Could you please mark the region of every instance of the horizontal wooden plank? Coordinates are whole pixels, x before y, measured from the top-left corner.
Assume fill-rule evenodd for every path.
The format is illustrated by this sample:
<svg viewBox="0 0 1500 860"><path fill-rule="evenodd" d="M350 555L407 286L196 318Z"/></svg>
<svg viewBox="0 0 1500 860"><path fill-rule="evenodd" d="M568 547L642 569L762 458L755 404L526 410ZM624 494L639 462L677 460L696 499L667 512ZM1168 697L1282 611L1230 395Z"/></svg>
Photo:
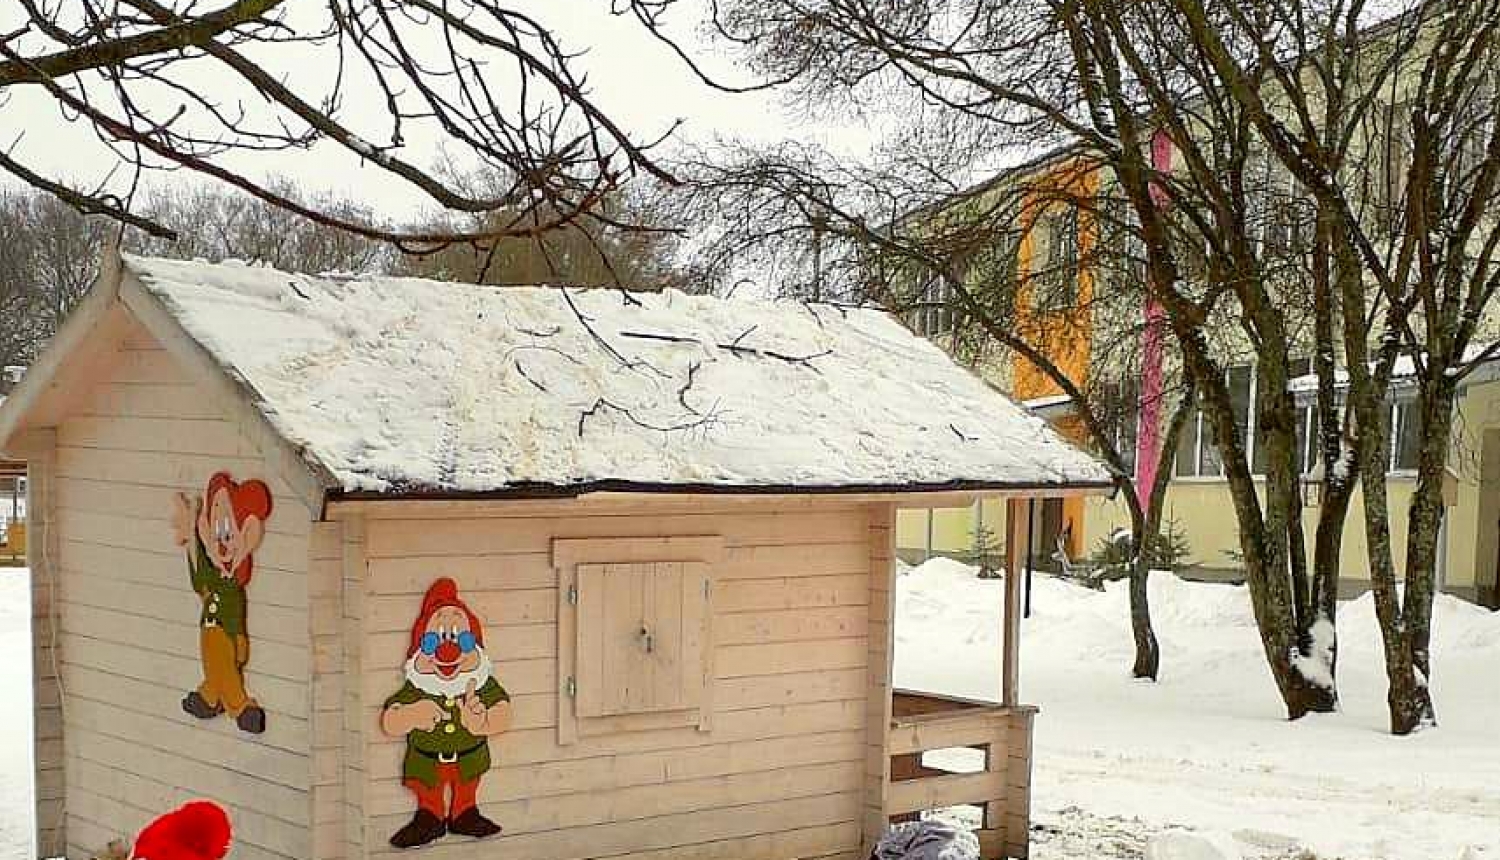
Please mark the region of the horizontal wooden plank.
<svg viewBox="0 0 1500 860"><path fill-rule="evenodd" d="M186 370L164 349L116 350L105 377L105 381L163 384L189 384L193 381Z"/></svg>
<svg viewBox="0 0 1500 860"><path fill-rule="evenodd" d="M776 831L769 833L713 842L684 845L644 852L630 852L629 860L790 860L794 858L816 858L835 857L841 860L864 860L854 847L860 844L860 829L853 821L824 826ZM843 852L855 852L847 858Z"/></svg>
<svg viewBox="0 0 1500 860"><path fill-rule="evenodd" d="M152 529L169 536L175 495L181 491L192 497L200 496L205 487L176 488L97 480L91 478L62 476L58 478L56 500L60 509L128 517L149 524ZM277 499L273 498L273 514L266 523L268 533L305 538L311 534L312 523L299 503L288 505L284 511L275 505ZM178 548L169 540L166 545L172 549Z"/></svg>
<svg viewBox="0 0 1500 860"><path fill-rule="evenodd" d="M837 823L853 822L858 814L858 793L847 793L814 798L802 798L695 813L685 813L623 822L495 837L486 848L507 860L580 860L761 835ZM472 857L473 846L458 842L443 842L423 850L433 860L461 860ZM371 856L381 857L396 853L393 849L378 846Z"/></svg>
<svg viewBox="0 0 1500 860"><path fill-rule="evenodd" d="M309 795L307 791L256 778L222 766L215 760L200 760L175 751L150 749L130 740L92 732L83 732L70 740L69 771L71 779L75 768L83 768L90 779L99 783L101 791L123 794L140 791L149 795L148 784L157 784L251 810L294 823L305 821L308 814ZM156 806L157 814L165 807Z"/></svg>
<svg viewBox="0 0 1500 860"><path fill-rule="evenodd" d="M786 642L762 644L722 646L716 649L715 660L717 676L724 679L742 677L861 668L867 664L868 644L864 636L821 641L813 645L802 642Z"/></svg>
<svg viewBox="0 0 1500 860"><path fill-rule="evenodd" d="M240 457L259 458L260 454L253 444L243 437L234 423L217 418L207 419L74 416L63 422L58 431L58 444L62 446L117 451L147 451L190 454L214 457Z"/></svg>
<svg viewBox="0 0 1500 860"><path fill-rule="evenodd" d="M963 804L981 803L1005 797L1006 788L1004 774L981 770L981 772L928 777L890 783L887 789L886 812L893 815L937 809Z"/></svg>
<svg viewBox="0 0 1500 860"><path fill-rule="evenodd" d="M868 605L870 586L868 575L857 574L806 578L783 578L732 580L716 584L714 605L716 612L724 613L822 607Z"/></svg>
<svg viewBox="0 0 1500 860"><path fill-rule="evenodd" d="M63 605L93 609L159 621L188 628L191 642L196 646L203 601L191 590L186 576L166 587L114 579L101 573L65 567L59 590ZM293 648L305 662L308 643L308 615L305 609L255 603L253 599L260 591L253 580L250 589L252 599L247 606L247 621L253 646L259 647L264 643L280 643Z"/></svg>
<svg viewBox="0 0 1500 860"><path fill-rule="evenodd" d="M805 643L865 635L869 629L868 608L862 605L854 606L727 613L716 616L714 623L715 642L722 646L779 642L798 642Z"/></svg>
<svg viewBox="0 0 1500 860"><path fill-rule="evenodd" d="M894 755L984 744L990 744L994 755L1003 756L1007 754L1008 719L1003 712L988 714L978 714L941 720L900 721L890 729L887 742L889 752Z"/></svg>
<svg viewBox="0 0 1500 860"><path fill-rule="evenodd" d="M58 526L60 533L73 539L130 549L153 551L176 549L168 521L164 518L158 521L148 520L139 517L92 513L67 509L58 509ZM308 542L305 536L291 536L271 530L267 533L261 546L255 554L255 562L290 571L306 571Z"/></svg>
<svg viewBox="0 0 1500 860"><path fill-rule="evenodd" d="M867 674L865 669L847 669L801 673L745 677L719 680L715 685L715 702L721 712L763 707L858 699L863 700L867 686Z"/></svg>
<svg viewBox="0 0 1500 860"><path fill-rule="evenodd" d="M525 552L548 552L554 538L625 537L658 537L666 535L722 535L727 546L764 545L788 545L825 542L836 539L859 541L864 536L864 520L856 511L812 512L800 513L759 513L744 515L716 514L649 516L537 518L531 519L374 520L370 523L367 550L371 558L417 555L456 556Z"/></svg>
<svg viewBox="0 0 1500 860"><path fill-rule="evenodd" d="M557 649L556 624L525 624L485 629L486 649L493 654L519 660L555 657ZM410 632L398 630L371 634L365 637L364 652L361 656L366 671L397 670L405 663L410 642Z"/></svg>
<svg viewBox="0 0 1500 860"><path fill-rule="evenodd" d="M496 660L494 672L496 679L513 695L556 692L559 688L555 661L547 658L522 660ZM366 671L361 675L363 696L369 701L380 702L397 690L404 680L402 673L394 667L384 667Z"/></svg>
<svg viewBox="0 0 1500 860"><path fill-rule="evenodd" d="M185 690L174 687L166 687L112 673L66 664L69 700L76 697L107 705L112 704L126 712L164 718L187 725L193 725L196 721L181 710L180 702ZM268 710L267 731L255 738L256 743L275 747L293 754L304 754L309 745L310 722L305 717Z"/></svg>
<svg viewBox="0 0 1500 860"><path fill-rule="evenodd" d="M396 558L373 558L368 560L368 587L372 595L403 595L420 597L438 576L454 578L463 588L499 591L556 588L557 572L552 566L549 551L461 556L407 556Z"/></svg>
<svg viewBox="0 0 1500 860"><path fill-rule="evenodd" d="M75 742L74 733L94 732L137 743L140 751L121 762L131 761L145 773L150 772L147 760L164 751L212 763L248 777L305 791L309 786L310 763L306 752L296 753L274 747L239 731L230 720L196 721L184 714L156 716L134 713L104 702L96 702L79 697L70 698L65 718L69 746Z"/></svg>
<svg viewBox="0 0 1500 860"><path fill-rule="evenodd" d="M698 812L797 798L808 798L848 791L857 784L858 763L837 762L667 783L621 787L609 790L545 796L532 796L511 801L481 800L484 812L514 835L560 829L629 821L679 813ZM409 820L412 801L407 796L397 808L385 814L375 810L371 824L380 832L392 831ZM495 772L486 777L480 786L507 779L511 775Z"/></svg>
<svg viewBox="0 0 1500 860"><path fill-rule="evenodd" d="M215 419L224 417L226 413L210 393L196 386L186 384L106 382L95 386L79 407L79 415L112 416L152 418Z"/></svg>
<svg viewBox="0 0 1500 860"><path fill-rule="evenodd" d="M720 580L782 576L814 576L863 573L869 568L869 551L867 542L860 540L833 543L820 541L791 545L734 546L727 549L723 562L715 567L715 577Z"/></svg>
<svg viewBox="0 0 1500 860"><path fill-rule="evenodd" d="M167 687L180 687L185 691L196 686L201 679L201 666L196 651L185 653L170 653L153 650L122 642L65 632L61 636L65 667L82 666L154 683ZM253 659L247 672L247 685L263 707L269 710L294 715L309 714L310 691L306 680L293 681L260 673Z"/></svg>
<svg viewBox="0 0 1500 860"><path fill-rule="evenodd" d="M168 621L64 601L62 608L62 631L124 645L141 642L152 650L198 657L201 627L196 623L196 619ZM250 656L247 671L292 682L301 682L310 677L310 656L305 638L301 645L292 645L257 635L253 614L250 618Z"/></svg>
<svg viewBox="0 0 1500 860"><path fill-rule="evenodd" d="M710 760L719 753L703 752L706 748L737 744L753 757L757 748L747 746L761 741L780 742L798 738L831 738L849 732L863 731L862 702L826 702L809 705L741 711L716 715L713 732L701 732L693 728L628 733L580 739L577 744L558 746L555 730L547 729L504 732L490 743L496 769L647 752L665 752L679 758L694 750ZM380 752L379 760L372 758L366 762L368 773L393 776L399 772L400 744L390 744L370 750ZM378 710L371 706L360 719L360 724L370 726L372 735L378 736ZM719 761L714 767L733 767L733 762Z"/></svg>
<svg viewBox="0 0 1500 860"><path fill-rule="evenodd" d="M558 597L555 588L497 591L466 586L460 582L460 595L485 625L487 632L502 626L548 623L556 622ZM368 632L409 631L422 602L414 595L393 596L373 596L365 601L363 619Z"/></svg>
<svg viewBox="0 0 1500 860"><path fill-rule="evenodd" d="M289 858L305 857L310 846L308 828L271 819L244 808L231 807L226 810L230 813L233 824L236 857L242 849L260 849L272 855ZM69 791L68 811L95 821L120 822L123 833L135 833L161 813L160 807L150 808L130 796L116 797L103 796L80 784ZM184 793L177 793L171 803L178 805L194 798Z"/></svg>
<svg viewBox="0 0 1500 860"><path fill-rule="evenodd" d="M70 538L60 541L59 554L60 566L68 569L93 572L106 570L109 577L123 582L187 589L188 573L183 551L168 544L158 549L142 550L110 546L91 540L75 540ZM303 608L308 607L308 588L301 568L281 569L266 564L264 559L258 559L249 589L250 600L257 606L268 605Z"/></svg>

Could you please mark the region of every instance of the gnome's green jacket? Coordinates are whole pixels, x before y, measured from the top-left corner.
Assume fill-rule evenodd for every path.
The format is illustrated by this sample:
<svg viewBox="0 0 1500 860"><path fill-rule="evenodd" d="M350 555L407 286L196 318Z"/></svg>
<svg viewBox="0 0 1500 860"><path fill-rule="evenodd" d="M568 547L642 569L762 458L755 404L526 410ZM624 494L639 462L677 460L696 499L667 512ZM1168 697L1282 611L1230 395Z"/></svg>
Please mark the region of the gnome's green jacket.
<svg viewBox="0 0 1500 860"><path fill-rule="evenodd" d="M448 713L447 719L439 723L432 732L414 731L407 734L407 750L403 765L403 780L417 780L428 787L438 786L437 766L441 762L458 764L460 780L470 782L486 773L492 764L487 738L472 735L458 718L462 695L451 697L424 692L408 681L396 693L386 700L383 709L397 704L410 705L425 699L435 702ZM492 676L475 693L486 708L511 699L504 689Z"/></svg>
<svg viewBox="0 0 1500 860"><path fill-rule="evenodd" d="M200 622L202 627L219 626L231 637L240 637L246 634L246 593L236 577L223 575L210 559L202 540L195 533L194 538L195 551L189 565L191 586L204 602Z"/></svg>

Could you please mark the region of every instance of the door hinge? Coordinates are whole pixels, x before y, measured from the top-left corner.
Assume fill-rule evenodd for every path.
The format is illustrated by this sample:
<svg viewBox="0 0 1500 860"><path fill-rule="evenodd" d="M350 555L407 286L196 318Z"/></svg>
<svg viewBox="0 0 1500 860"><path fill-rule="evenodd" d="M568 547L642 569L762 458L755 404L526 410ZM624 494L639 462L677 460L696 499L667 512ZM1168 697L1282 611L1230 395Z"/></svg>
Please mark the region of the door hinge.
<svg viewBox="0 0 1500 860"><path fill-rule="evenodd" d="M578 586L575 584L569 586L567 597L569 603L576 606L578 603Z"/></svg>
<svg viewBox="0 0 1500 860"><path fill-rule="evenodd" d="M703 583L703 592L705 599L710 598L711 586L711 581L706 579L705 579Z"/></svg>
<svg viewBox="0 0 1500 860"><path fill-rule="evenodd" d="M577 685L575 677L569 676L565 685L566 694L570 697L576 698L577 694Z"/></svg>

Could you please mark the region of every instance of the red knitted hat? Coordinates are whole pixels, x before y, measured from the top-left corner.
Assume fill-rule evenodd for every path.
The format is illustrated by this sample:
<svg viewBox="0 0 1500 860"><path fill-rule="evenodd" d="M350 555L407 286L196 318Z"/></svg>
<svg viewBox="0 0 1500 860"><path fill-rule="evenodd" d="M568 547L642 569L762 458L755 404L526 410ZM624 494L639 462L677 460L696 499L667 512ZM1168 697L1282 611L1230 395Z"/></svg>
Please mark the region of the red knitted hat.
<svg viewBox="0 0 1500 860"><path fill-rule="evenodd" d="M209 801L193 801L157 819L142 830L137 839L131 854L132 860L223 860L231 846L232 830L228 816L221 807Z"/></svg>
<svg viewBox="0 0 1500 860"><path fill-rule="evenodd" d="M480 647L484 647L483 628L479 619L459 597L457 583L450 578L444 577L434 581L426 592L420 611L413 624L408 654L408 658L416 654L420 648L421 640L432 617L438 610L447 607L455 607L461 610L467 617L470 629Z"/></svg>

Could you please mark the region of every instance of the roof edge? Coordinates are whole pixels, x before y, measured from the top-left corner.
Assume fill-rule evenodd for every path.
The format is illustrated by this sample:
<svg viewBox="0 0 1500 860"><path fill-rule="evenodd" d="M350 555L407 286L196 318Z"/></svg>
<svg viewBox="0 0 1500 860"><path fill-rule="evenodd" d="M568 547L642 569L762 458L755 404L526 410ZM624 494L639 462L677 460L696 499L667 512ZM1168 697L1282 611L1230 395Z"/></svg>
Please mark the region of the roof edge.
<svg viewBox="0 0 1500 860"><path fill-rule="evenodd" d="M139 324L162 344L163 348L218 397L226 409L232 409L243 433L259 448L268 465L290 485L310 511L317 514L325 507L327 492L338 484L325 466L310 459L310 453L290 441L270 420L259 394L240 374L222 362L182 324L166 301L148 288L126 259L123 263L117 289L120 301L131 313Z"/></svg>
<svg viewBox="0 0 1500 860"><path fill-rule="evenodd" d="M416 501L563 500L604 493L627 493L661 495L709 495L732 496L808 495L844 496L853 495L915 495L959 492L1009 494L1051 491L1079 491L1071 494L1105 494L1115 489L1112 481L1067 481L1055 483L984 481L919 482L902 484L756 484L664 483L607 479L566 485L538 483L518 484L503 489L472 491L416 488L387 491L330 490L327 496L328 503L406 500Z"/></svg>
<svg viewBox="0 0 1500 860"><path fill-rule="evenodd" d="M99 271L93 284L75 308L68 314L51 339L24 374L14 390L0 405L0 452L14 444L15 437L28 428L28 422L67 367L74 352L87 347L96 330L115 307L122 278L123 264L117 239L110 239L103 251Z"/></svg>

